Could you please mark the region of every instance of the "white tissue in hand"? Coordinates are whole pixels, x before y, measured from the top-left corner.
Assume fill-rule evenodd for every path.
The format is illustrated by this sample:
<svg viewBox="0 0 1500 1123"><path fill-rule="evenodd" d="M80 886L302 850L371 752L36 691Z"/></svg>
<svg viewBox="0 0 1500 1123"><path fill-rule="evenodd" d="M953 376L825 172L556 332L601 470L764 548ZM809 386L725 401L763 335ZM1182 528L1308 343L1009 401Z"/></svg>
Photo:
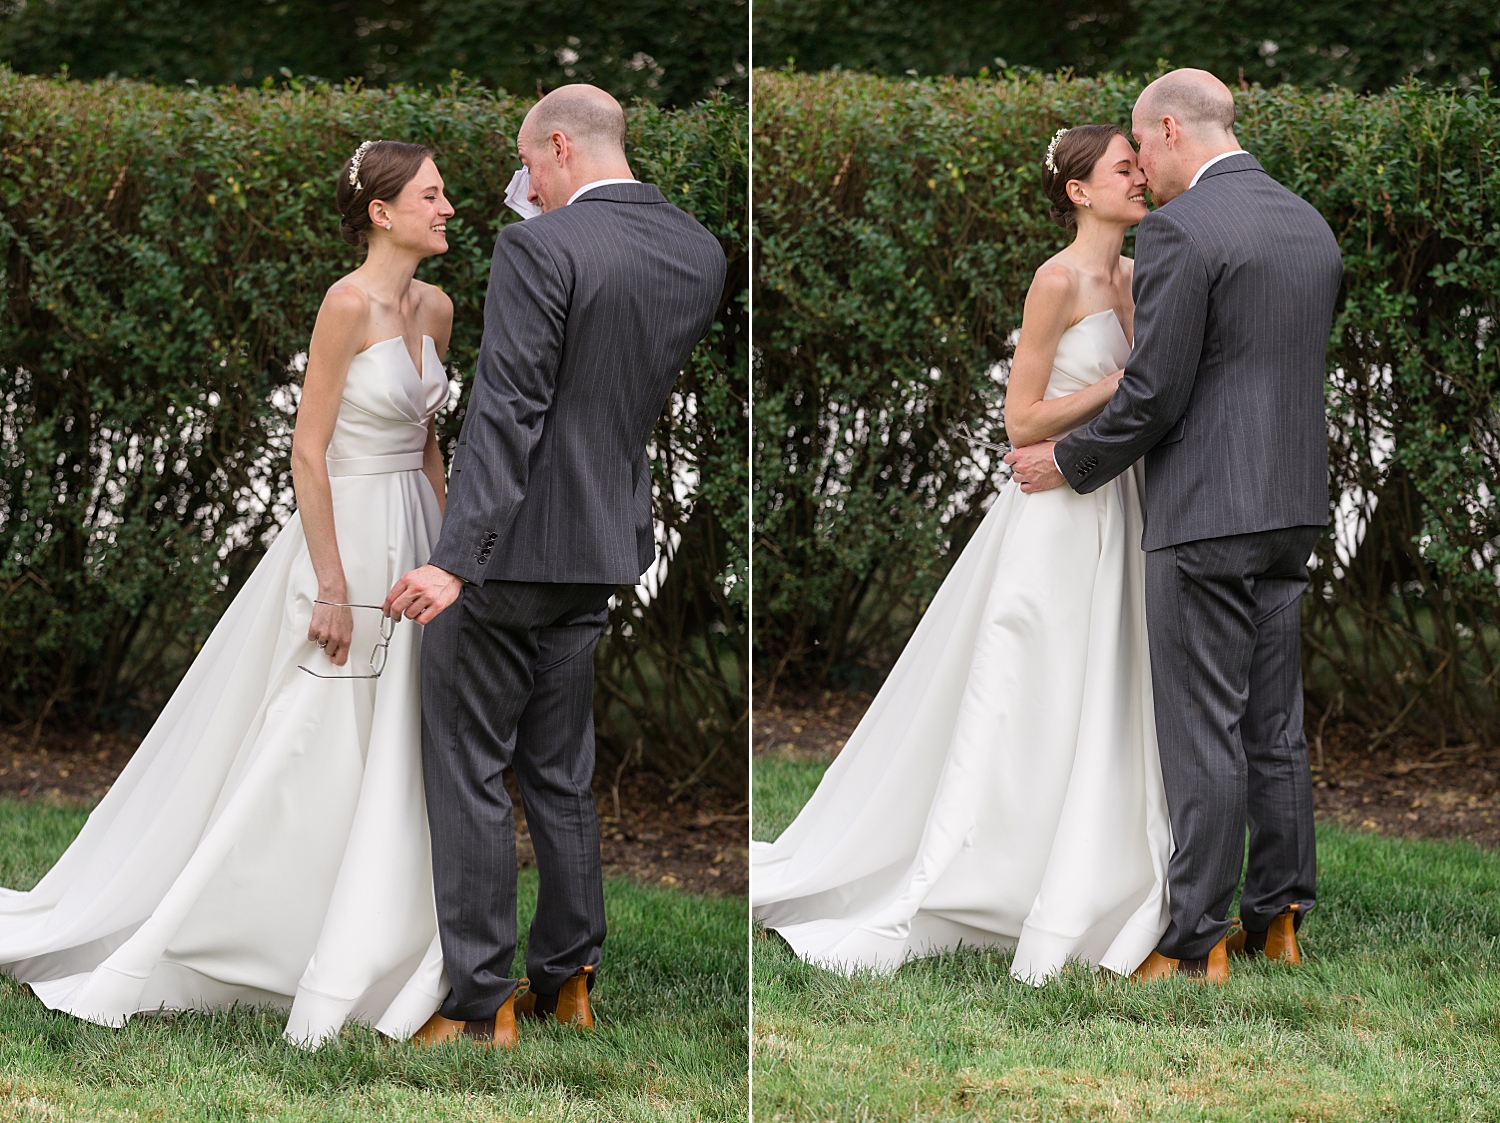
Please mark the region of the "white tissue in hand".
<svg viewBox="0 0 1500 1123"><path fill-rule="evenodd" d="M524 166L514 174L505 192L504 203L527 220L543 213L541 209L529 200L530 186L529 171Z"/></svg>

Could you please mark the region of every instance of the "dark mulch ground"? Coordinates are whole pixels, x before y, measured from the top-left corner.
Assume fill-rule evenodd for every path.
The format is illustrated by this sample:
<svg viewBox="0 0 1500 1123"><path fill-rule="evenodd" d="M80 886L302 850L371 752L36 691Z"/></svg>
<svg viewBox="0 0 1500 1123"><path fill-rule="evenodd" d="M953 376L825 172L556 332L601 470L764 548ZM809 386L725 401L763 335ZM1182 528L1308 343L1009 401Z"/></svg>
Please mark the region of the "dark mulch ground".
<svg viewBox="0 0 1500 1123"><path fill-rule="evenodd" d="M645 882L718 895L745 895L748 889L748 816L745 802L712 790L695 790L670 803L668 783L647 773L622 777L618 793L612 791L612 776L600 776L595 790L602 835L602 852L607 874L632 876ZM49 731L34 742L30 736L0 733L0 796L68 803L92 803L100 800L133 753L140 738L110 734ZM534 854L515 786L508 776L510 790L517 803L518 858L523 865L534 864Z"/></svg>
<svg viewBox="0 0 1500 1123"><path fill-rule="evenodd" d="M134 751L140 739L112 734L43 734L39 739L0 732L0 796L43 799L56 802L95 802L103 796Z"/></svg>
<svg viewBox="0 0 1500 1123"><path fill-rule="evenodd" d="M862 693L830 690L814 691L789 691L780 688L768 698L763 695L756 703L753 712L753 748L755 752L775 751L795 755L836 755L852 732L872 700L871 696Z"/></svg>
<svg viewBox="0 0 1500 1123"><path fill-rule="evenodd" d="M1314 768L1315 804L1319 817L1397 837L1464 838L1488 847L1500 846L1500 751L1473 745L1438 747L1413 738L1390 739L1371 750L1369 731L1353 725L1330 726L1323 731L1321 765L1313 729L1309 729ZM839 691L792 692L779 690L769 699L762 698L755 707L754 751L803 756L836 756L871 701L870 696Z"/></svg>
<svg viewBox="0 0 1500 1123"><path fill-rule="evenodd" d="M633 876L648 883L675 886L691 892L724 895L748 894L748 826L747 803L707 789L668 804L669 784L654 775L642 774L621 779L618 817L609 777L596 777L595 795L600 821L602 854L607 873ZM507 773L508 785L517 808L518 858L524 866L535 862L518 791Z"/></svg>
<svg viewBox="0 0 1500 1123"><path fill-rule="evenodd" d="M1381 745L1371 751L1369 731L1353 726L1342 726L1324 734L1324 766L1319 770L1314 747L1315 804L1321 817L1399 837L1464 838L1488 847L1500 846L1500 752L1470 744L1442 748L1410 738Z"/></svg>

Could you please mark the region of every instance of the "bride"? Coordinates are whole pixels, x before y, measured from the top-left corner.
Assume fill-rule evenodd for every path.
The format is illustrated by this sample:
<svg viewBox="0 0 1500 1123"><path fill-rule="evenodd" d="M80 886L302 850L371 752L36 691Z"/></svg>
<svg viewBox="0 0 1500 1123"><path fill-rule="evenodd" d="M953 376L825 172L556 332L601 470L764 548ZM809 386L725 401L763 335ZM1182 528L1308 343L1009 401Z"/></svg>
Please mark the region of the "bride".
<svg viewBox="0 0 1500 1123"><path fill-rule="evenodd" d="M298 508L227 611L131 761L59 862L29 893L0 889L0 970L29 985L46 1006L115 1027L137 1012L260 1003L290 1009L287 1039L313 1046L353 1019L404 1040L434 1012L448 989L438 942L420 761L419 625L385 619L378 607L396 578L425 562L441 524L446 479L432 419L449 392L443 361L452 323L452 302L436 287L413 279L421 259L446 252L445 222L454 212L429 149L381 140L362 144L340 173L337 196L344 240L368 247L364 264L329 288L314 327L294 434L292 464Z"/></svg>
<svg viewBox="0 0 1500 1123"><path fill-rule="evenodd" d="M774 843L752 843L752 911L807 960L838 970L886 968L963 943L1015 947L1012 975L1038 985L1073 959L1128 975L1150 954L1167 926L1166 873L1171 837L1155 737L1144 603L1140 464L1088 496L1063 488L1031 494L1008 482L961 555L866 715L800 815ZM1129 142L1114 125L1086 125L1058 132L1045 157L1044 183L1054 220L1076 232L1073 243L1039 267L1027 297L1004 406L1008 437L1018 447L1064 434L1098 415L1118 385L1132 339L1131 260L1121 256L1124 234L1147 214L1144 178Z"/></svg>

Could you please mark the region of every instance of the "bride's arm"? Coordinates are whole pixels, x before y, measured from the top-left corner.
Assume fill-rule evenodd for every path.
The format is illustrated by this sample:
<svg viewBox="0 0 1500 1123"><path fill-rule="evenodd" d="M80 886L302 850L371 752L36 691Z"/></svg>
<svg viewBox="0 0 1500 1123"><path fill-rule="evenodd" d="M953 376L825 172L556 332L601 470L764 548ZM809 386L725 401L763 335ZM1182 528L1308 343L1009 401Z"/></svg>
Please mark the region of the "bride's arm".
<svg viewBox="0 0 1500 1123"><path fill-rule="evenodd" d="M365 295L348 285L331 289L321 305L312 336L292 444L292 473L299 514L318 583L318 600L348 602L347 587L338 547L326 457L338 414L349 364L361 348L368 315ZM352 612L348 609L315 605L308 638L325 645L326 654L337 665L345 664L352 635Z"/></svg>
<svg viewBox="0 0 1500 1123"><path fill-rule="evenodd" d="M1013 357L1004 403L1004 419L1007 436L1014 447L1020 448L1042 441L1083 424L1101 412L1118 386L1122 372L1117 372L1081 391L1048 401L1044 400L1059 341L1069 326L1076 299L1075 281L1065 269L1053 267L1039 271L1026 297L1020 336Z"/></svg>
<svg viewBox="0 0 1500 1123"><path fill-rule="evenodd" d="M424 317L424 329L433 337L439 360L445 362L451 335L453 308L451 298L434 286L424 294L424 311L430 308L430 314ZM424 450L423 472L432 486L441 511L446 514L446 500L447 478L441 450L436 434L436 418L430 423L427 443Z"/></svg>
<svg viewBox="0 0 1500 1123"><path fill-rule="evenodd" d="M424 459L422 471L433 488L441 513L446 513L446 473L440 445L436 435L436 418L429 423L428 439L424 450Z"/></svg>

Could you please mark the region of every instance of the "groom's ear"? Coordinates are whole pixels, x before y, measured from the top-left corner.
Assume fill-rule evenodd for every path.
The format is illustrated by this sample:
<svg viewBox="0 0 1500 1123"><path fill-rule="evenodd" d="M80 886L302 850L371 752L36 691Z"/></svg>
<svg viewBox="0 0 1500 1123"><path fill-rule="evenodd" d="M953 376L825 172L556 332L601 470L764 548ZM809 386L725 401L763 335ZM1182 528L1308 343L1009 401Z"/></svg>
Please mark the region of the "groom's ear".
<svg viewBox="0 0 1500 1123"><path fill-rule="evenodd" d="M1174 149L1182 136L1182 129L1176 118L1170 115L1164 115L1160 122L1164 140L1169 149Z"/></svg>

